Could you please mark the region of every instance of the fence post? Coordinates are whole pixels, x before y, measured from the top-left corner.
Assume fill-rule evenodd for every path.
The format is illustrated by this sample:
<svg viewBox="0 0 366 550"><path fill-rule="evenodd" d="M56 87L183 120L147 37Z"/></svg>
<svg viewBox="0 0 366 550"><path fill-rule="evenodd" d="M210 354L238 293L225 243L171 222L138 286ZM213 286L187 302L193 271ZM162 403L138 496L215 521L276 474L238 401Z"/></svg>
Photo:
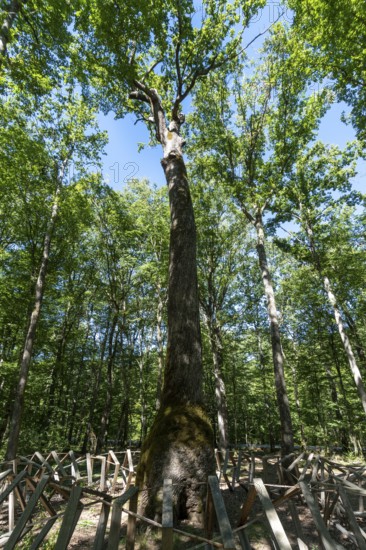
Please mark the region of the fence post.
<svg viewBox="0 0 366 550"><path fill-rule="evenodd" d="M128 515L127 531L126 544L126 550L134 550L135 538L136 520L136 516L132 515ZM137 512L138 496L138 492L137 489L130 499L129 510L135 514Z"/></svg>
<svg viewBox="0 0 366 550"><path fill-rule="evenodd" d="M54 549L55 550L66 550L75 529L77 523L82 511L83 506L80 500L82 493L82 488L75 485L71 491L70 496L65 512L59 533Z"/></svg>
<svg viewBox="0 0 366 550"><path fill-rule="evenodd" d="M234 540L233 534L222 497L218 480L216 476L209 476L208 481L209 491L210 491L213 504L215 510L221 536L223 542L223 546L225 550L235 550L236 546Z"/></svg>
<svg viewBox="0 0 366 550"><path fill-rule="evenodd" d="M13 530L6 544L5 545L4 550L12 550L21 536L24 529L37 503L40 496L49 480L49 477L43 477L38 484L35 491L31 497L24 511L18 521L16 526Z"/></svg>
<svg viewBox="0 0 366 550"><path fill-rule="evenodd" d="M112 514L111 519L110 530L108 540L108 550L118 550L120 535L121 524L122 508L124 504L138 492L138 487L131 486L122 496L114 500L112 508Z"/></svg>
<svg viewBox="0 0 366 550"><path fill-rule="evenodd" d="M87 472L88 484L89 486L92 485L93 481L93 462L91 458L91 454L90 453L86 453L86 462Z"/></svg>

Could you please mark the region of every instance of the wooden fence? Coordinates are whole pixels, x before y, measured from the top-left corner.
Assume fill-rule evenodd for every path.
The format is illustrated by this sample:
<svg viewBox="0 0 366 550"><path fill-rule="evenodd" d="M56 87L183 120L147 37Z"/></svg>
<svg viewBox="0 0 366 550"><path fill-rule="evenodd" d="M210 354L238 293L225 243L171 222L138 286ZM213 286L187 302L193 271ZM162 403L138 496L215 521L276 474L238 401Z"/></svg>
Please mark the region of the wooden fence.
<svg viewBox="0 0 366 550"><path fill-rule="evenodd" d="M279 457L257 456L251 451L217 453L217 475L208 477L205 516L205 530L198 534L178 529L173 525L173 482L169 479L164 480L161 524L137 513L138 490L133 484L134 468L132 452L128 450L120 455L111 451L106 455L75 457L73 452L58 454L54 451L45 458L38 452L29 458L20 457L0 473L0 506L6 506L8 513L8 531L0 537L0 547L11 550L31 531L34 535L30 548L36 550L46 538L53 526L59 522L54 550L66 550L74 533L83 510L97 504L101 508L93 539L93 550L121 548L121 534L122 514L126 514L124 546L127 550L134 550L137 520L159 530L161 534L161 549L173 550L176 537L192 540L193 548L251 549L250 527L257 522L265 523L273 548L279 550L308 549L297 509L299 501L306 508L324 550L340 550L345 547L335 540L334 533L339 532L357 548L366 550L366 535L361 522L366 515L364 509L366 465L356 465L346 467L311 453L294 457L290 466L284 471ZM239 486L245 488L246 498L240 509L239 520L235 528L231 526L222 496L222 490L235 491ZM277 511L285 508L291 517L295 532L295 538L286 533ZM66 500L66 506L60 512L53 502L55 496ZM277 471L279 483L268 483L269 472ZM286 486L282 480L293 476L294 485ZM43 518L34 512L41 506L44 510ZM94 482L99 488L90 487Z"/></svg>

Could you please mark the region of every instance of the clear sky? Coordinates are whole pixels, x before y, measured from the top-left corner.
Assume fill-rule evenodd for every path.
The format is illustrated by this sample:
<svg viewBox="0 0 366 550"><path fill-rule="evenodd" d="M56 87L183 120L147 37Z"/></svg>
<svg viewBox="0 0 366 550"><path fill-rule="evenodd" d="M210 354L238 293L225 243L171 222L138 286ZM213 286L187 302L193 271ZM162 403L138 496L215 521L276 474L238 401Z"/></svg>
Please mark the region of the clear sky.
<svg viewBox="0 0 366 550"><path fill-rule="evenodd" d="M136 178L140 179L147 178L151 182L161 186L165 184L165 179L160 163L162 152L160 146L152 147L147 146L138 153L138 143L148 143L149 139L148 130L143 122L135 123L135 115L128 115L124 120L115 120L112 112L108 116L100 115L99 122L101 129L109 131L109 143L106 148L106 155L103 160L103 177L109 184L117 190L122 190L130 178ZM343 148L347 141L355 139L355 134L351 126L346 125L339 120L343 111L347 111L347 106L343 104L334 104L322 121L318 138L327 143L336 144ZM278 16L279 5L277 1L269 1L266 7L261 10L244 38L244 43L249 43L257 34L266 30L275 20ZM354 188L366 194L366 161L360 160L358 164L358 175L354 180ZM261 38L251 45L247 51L249 59L256 58L262 40ZM285 12L285 19L290 19L290 14Z"/></svg>

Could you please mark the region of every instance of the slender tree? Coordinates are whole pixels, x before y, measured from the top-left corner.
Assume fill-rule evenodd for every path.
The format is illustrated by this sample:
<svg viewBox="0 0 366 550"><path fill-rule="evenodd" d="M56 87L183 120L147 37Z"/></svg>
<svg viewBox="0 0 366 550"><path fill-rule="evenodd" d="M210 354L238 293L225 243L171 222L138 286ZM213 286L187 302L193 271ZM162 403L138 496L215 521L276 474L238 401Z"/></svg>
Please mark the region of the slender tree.
<svg viewBox="0 0 366 550"><path fill-rule="evenodd" d="M196 127L195 156L205 154L208 132L211 137L207 165L219 181L226 182L228 191L234 198L247 220L255 228L257 253L267 305L270 329L276 391L281 424L282 454L286 456L293 452L294 444L290 406L285 382L284 361L275 295L267 252L264 217L273 205L274 196L281 194L294 161L302 146L313 138L326 104L325 97L321 94L312 97L307 94L308 78L304 73L304 52L300 44L296 42L279 23L273 30L272 36L266 43L264 61L253 76L237 80L232 91L222 77L215 75L202 84L195 98L197 110L192 120ZM238 111L238 120L236 126L232 124L232 108L229 100L233 91ZM212 147L215 147L215 157L212 159ZM203 126L205 130L204 139L202 131Z"/></svg>
<svg viewBox="0 0 366 550"><path fill-rule="evenodd" d="M92 116L87 108L78 100L66 104L66 110L63 104L63 98L59 98L58 103L45 106L43 114L44 123L53 116L56 116L57 129L64 139L56 144L53 133L56 129L47 127L43 129L43 138L49 148L50 170L50 176L53 180L55 187L53 202L50 216L45 233L41 259L34 292L34 299L29 320L20 364L19 377L11 418L6 458L8 460L14 459L16 455L21 425L21 419L24 407L24 396L32 357L32 353L44 295L46 278L50 252L52 235L57 218L62 187L67 177L66 168L73 157L83 160L87 139L84 133L92 121ZM90 143L97 142L98 138L94 135L89 138ZM73 118L77 112L78 120Z"/></svg>
<svg viewBox="0 0 366 550"><path fill-rule="evenodd" d="M312 263L320 278L332 309L338 330L363 409L366 413L366 390L362 380L362 376L357 364L350 340L345 329L340 309L329 277L327 273L329 269L323 238L319 236L324 223L323 219L331 216L338 202L354 200L357 196L351 193L350 179L354 173L353 163L356 153L354 146L350 146L342 153L336 146L328 147L321 143L317 143L313 147L306 150L298 160L288 195L289 204L287 208L291 210L291 218L296 218L305 233ZM340 199L333 198L335 192L342 193Z"/></svg>

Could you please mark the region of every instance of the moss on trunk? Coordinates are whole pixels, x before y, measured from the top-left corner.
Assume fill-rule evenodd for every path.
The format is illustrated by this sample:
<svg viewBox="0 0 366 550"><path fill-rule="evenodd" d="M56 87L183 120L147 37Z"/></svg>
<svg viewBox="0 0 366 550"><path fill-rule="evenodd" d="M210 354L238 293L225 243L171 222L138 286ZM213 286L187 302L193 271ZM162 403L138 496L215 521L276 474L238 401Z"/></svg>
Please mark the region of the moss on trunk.
<svg viewBox="0 0 366 550"><path fill-rule="evenodd" d="M138 469L136 482L141 491L140 506L140 512L159 521L162 513L162 488L164 478L170 478L173 482L173 502L175 519L187 519L196 523L202 523L203 517L203 504L207 485L207 476L215 472L215 468L213 448L213 435L210 423L201 406L186 404L188 405L167 406L162 408L158 413L148 437L145 441L142 450L140 463Z"/></svg>

